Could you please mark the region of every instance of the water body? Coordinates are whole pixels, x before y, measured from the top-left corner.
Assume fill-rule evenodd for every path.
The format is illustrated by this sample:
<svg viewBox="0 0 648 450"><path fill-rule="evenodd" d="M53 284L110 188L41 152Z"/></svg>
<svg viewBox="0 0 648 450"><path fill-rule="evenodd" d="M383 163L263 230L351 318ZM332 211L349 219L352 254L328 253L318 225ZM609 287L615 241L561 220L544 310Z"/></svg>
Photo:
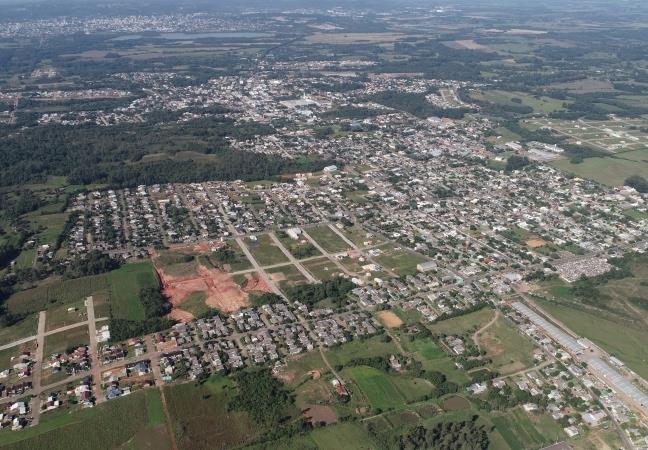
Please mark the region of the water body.
<svg viewBox="0 0 648 450"><path fill-rule="evenodd" d="M111 39L117 41L124 41L145 39L150 38L172 40L188 40L214 38L252 38L271 37L273 34L254 32L216 32L194 33L172 32L174 33L162 33L153 35L143 34L133 34L121 36Z"/></svg>

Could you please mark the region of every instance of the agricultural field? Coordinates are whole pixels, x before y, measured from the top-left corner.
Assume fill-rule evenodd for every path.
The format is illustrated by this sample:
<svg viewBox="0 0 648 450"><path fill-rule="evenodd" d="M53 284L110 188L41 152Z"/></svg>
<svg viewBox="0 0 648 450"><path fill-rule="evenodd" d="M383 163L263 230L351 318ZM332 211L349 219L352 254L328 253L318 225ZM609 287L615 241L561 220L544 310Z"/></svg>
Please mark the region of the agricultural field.
<svg viewBox="0 0 648 450"><path fill-rule="evenodd" d="M335 44L343 45L356 44L368 44L391 43L406 38L406 35L399 33L340 33L336 32L330 33L317 32L306 37L304 41L309 44L326 44L330 45Z"/></svg>
<svg viewBox="0 0 648 450"><path fill-rule="evenodd" d="M551 162L552 166L565 172L574 174L582 178L593 180L608 186L622 186L627 178L634 175L639 175L648 173L648 164L646 160L636 161L629 159L627 155L633 157L640 152L633 152L618 154L613 157L598 157L586 158L582 162L575 164L566 159L561 159Z"/></svg>
<svg viewBox="0 0 648 450"><path fill-rule="evenodd" d="M67 280L50 281L37 287L17 292L8 299L6 304L10 312L17 314L31 313L52 308L56 306L73 304L91 295L96 295L105 294L107 290L107 277L105 274L97 275Z"/></svg>
<svg viewBox="0 0 648 450"><path fill-rule="evenodd" d="M59 353L71 348L89 344L89 331L87 326L79 326L68 330L46 336L45 339L44 355L50 355L54 353Z"/></svg>
<svg viewBox="0 0 648 450"><path fill-rule="evenodd" d="M502 436L508 445L513 450L521 450L529 448L540 448L562 440L566 437L559 426L555 421L537 419L535 424L528 415L519 409L517 409L508 414L495 416L491 419L497 430Z"/></svg>
<svg viewBox="0 0 648 450"><path fill-rule="evenodd" d="M349 250L349 245L339 236L326 225L317 225L319 226L312 227L305 230L325 251L332 253L337 253Z"/></svg>
<svg viewBox="0 0 648 450"><path fill-rule="evenodd" d="M171 446L166 424L161 422L159 392L156 399L155 391L140 391L124 397L110 401L94 408L78 410L67 414L54 415L49 418L44 414L44 419L39 426L25 429L18 433L7 430L0 431L0 445L3 449L14 450L95 450L101 448L128 448L169 450Z"/></svg>
<svg viewBox="0 0 648 450"><path fill-rule="evenodd" d="M392 271L398 276L412 275L417 272L416 267L419 263L427 261L427 258L422 255L404 248L390 244L385 245L380 247L383 252L382 254L374 258L375 261L386 269Z"/></svg>
<svg viewBox="0 0 648 450"><path fill-rule="evenodd" d="M132 320L145 320L144 309L139 300L139 293L142 288L157 288L159 283L154 271L153 266L150 262L137 263L127 264L118 269L108 274L108 282L110 293L111 314L116 318Z"/></svg>
<svg viewBox="0 0 648 450"><path fill-rule="evenodd" d="M374 411L383 411L403 406L407 403L420 399L431 392L432 388L431 384L424 380L392 375L371 367L360 366L345 369L342 373L345 378L350 378L359 389L361 393L367 400Z"/></svg>
<svg viewBox="0 0 648 450"><path fill-rule="evenodd" d="M248 247L254 258L261 266L268 266L288 262L287 258L281 250L272 240L267 234L256 235L256 241L251 240L249 237L245 239L245 243Z"/></svg>
<svg viewBox="0 0 648 450"><path fill-rule="evenodd" d="M470 95L478 100L491 102L499 105L510 106L527 106L533 109L533 113L550 113L565 109L562 100L544 96L536 96L520 92L510 92L498 90L489 90Z"/></svg>
<svg viewBox="0 0 648 450"><path fill-rule="evenodd" d="M179 450L194 450L224 448L240 446L256 438L263 430L253 424L246 413L235 411L229 411L228 406L236 392L233 383L229 378L221 377L212 377L205 383L198 385L192 383L164 387L164 391L172 424L171 429L175 432Z"/></svg>

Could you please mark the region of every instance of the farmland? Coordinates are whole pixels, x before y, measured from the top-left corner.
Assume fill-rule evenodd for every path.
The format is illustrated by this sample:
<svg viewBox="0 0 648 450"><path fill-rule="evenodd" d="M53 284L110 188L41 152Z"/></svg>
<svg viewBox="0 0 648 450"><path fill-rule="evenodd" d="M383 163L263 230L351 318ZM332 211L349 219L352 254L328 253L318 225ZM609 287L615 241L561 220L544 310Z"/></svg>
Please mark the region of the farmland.
<svg viewBox="0 0 648 450"><path fill-rule="evenodd" d="M227 410L234 393L232 381L223 377L216 377L201 385L187 384L164 387L172 423L172 428L175 432L179 448L196 450L220 448L226 448L243 444L253 439L261 430L254 427L246 413Z"/></svg>
<svg viewBox="0 0 648 450"><path fill-rule="evenodd" d="M31 289L18 292L9 298L7 302L7 306L10 311L17 314L31 313L62 305L70 305L91 295L105 293L107 289L107 278L105 274L60 281L51 281Z"/></svg>
<svg viewBox="0 0 648 450"><path fill-rule="evenodd" d="M88 450L95 450L99 448L116 448L129 442L138 442L137 448L146 448L151 445L162 450L170 448L166 427L160 425L158 420L153 418L159 417L157 412L150 411L149 408L158 408L158 404L148 392L138 392L129 396L106 403L95 408L85 409L54 417L37 427L27 429L19 433L3 430L0 434L0 445L3 449L18 450L26 449L33 450L47 449L52 450L67 450L71 449Z"/></svg>

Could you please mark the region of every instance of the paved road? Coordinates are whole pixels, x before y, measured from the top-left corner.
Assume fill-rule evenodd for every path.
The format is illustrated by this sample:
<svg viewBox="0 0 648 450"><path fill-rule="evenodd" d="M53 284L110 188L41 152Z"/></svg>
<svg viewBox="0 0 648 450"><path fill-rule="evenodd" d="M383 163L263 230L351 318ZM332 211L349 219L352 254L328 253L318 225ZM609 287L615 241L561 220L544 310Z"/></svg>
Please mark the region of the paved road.
<svg viewBox="0 0 648 450"><path fill-rule="evenodd" d="M319 281L311 274L306 270L303 266L292 254L289 250L284 247L284 246L274 233L270 232L268 234L277 247L279 248L290 261L310 283L316 283Z"/></svg>

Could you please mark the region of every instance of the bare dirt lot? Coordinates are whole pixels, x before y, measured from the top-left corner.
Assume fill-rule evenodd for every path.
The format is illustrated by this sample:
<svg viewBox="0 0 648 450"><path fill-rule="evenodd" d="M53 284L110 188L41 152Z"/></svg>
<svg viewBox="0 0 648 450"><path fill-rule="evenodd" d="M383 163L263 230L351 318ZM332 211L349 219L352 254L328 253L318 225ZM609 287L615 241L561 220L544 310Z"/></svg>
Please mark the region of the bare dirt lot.
<svg viewBox="0 0 648 450"><path fill-rule="evenodd" d="M386 327L391 328L395 328L401 326L403 322L396 314L391 311L384 310L386 311L381 311L377 313L378 318Z"/></svg>
<svg viewBox="0 0 648 450"><path fill-rule="evenodd" d="M528 247L533 249L538 248L545 246L547 242L539 238L531 238L526 241L526 244Z"/></svg>
<svg viewBox="0 0 648 450"><path fill-rule="evenodd" d="M331 407L324 405L308 405L306 409L303 412L304 417L309 421L314 424L324 423L327 425L338 422L337 416L335 412Z"/></svg>
<svg viewBox="0 0 648 450"><path fill-rule="evenodd" d="M182 310L182 304L193 292L203 292L205 296L205 305L227 313L249 306L248 291L241 288L227 273L217 269L210 269L198 263L193 273L187 273L182 276L174 276L167 273L162 268L156 268L162 284L163 292L169 299L173 307L170 317L177 320L186 321L194 318L191 314Z"/></svg>

